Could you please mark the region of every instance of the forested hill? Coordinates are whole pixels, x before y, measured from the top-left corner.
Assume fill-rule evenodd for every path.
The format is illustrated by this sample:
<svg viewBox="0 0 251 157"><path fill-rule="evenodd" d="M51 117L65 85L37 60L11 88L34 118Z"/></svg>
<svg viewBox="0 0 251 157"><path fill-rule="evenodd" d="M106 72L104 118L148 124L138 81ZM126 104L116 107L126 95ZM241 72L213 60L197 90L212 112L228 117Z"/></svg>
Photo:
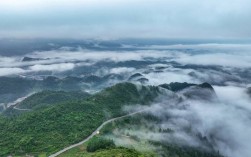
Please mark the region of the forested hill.
<svg viewBox="0 0 251 157"><path fill-rule="evenodd" d="M50 154L59 150L69 145L77 142L83 139L89 135L103 122L109 118L119 116L124 114L121 109L124 105L139 104L146 104L153 100L158 94L160 92L158 87L147 87L143 86L137 87L136 85L129 83L121 83L106 89L84 100L74 100L63 103L55 104L48 107L39 109L16 117L8 118L1 116L0 119L0 156L32 154L30 155ZM37 97L38 101L41 98Z"/></svg>
<svg viewBox="0 0 251 157"><path fill-rule="evenodd" d="M46 90L38 93L36 93L31 96L27 98L19 104L18 105L19 108L30 109L34 109L38 107L51 105L64 102L77 100L80 99L84 99L91 95L85 92L77 91L70 92L60 91L50 91Z"/></svg>
<svg viewBox="0 0 251 157"><path fill-rule="evenodd" d="M21 114L29 112L34 112L32 111L40 109L42 108L49 107L56 104L63 103L70 101L73 101L82 100L90 96L90 94L85 92L79 91L65 92L67 91L54 91L44 90L46 91L39 92L32 95L23 100L22 102L18 103L17 104L6 109L3 113L3 115L8 116L17 116Z"/></svg>
<svg viewBox="0 0 251 157"><path fill-rule="evenodd" d="M0 116L0 156L15 155L23 155L27 154L32 155L39 155L43 154L47 156L64 148L72 144L79 142L88 136L105 121L112 118L121 116L126 114L122 109L123 107L136 104L145 105L151 104L160 94L164 94L166 90L159 86L143 86L138 84L126 83L119 83L100 92L93 95L89 95L81 92L45 91L35 94L27 98L17 106L24 109L27 108L31 111L15 116ZM180 85L185 87L181 89L187 89L185 83ZM197 88L203 88L199 84Z"/></svg>

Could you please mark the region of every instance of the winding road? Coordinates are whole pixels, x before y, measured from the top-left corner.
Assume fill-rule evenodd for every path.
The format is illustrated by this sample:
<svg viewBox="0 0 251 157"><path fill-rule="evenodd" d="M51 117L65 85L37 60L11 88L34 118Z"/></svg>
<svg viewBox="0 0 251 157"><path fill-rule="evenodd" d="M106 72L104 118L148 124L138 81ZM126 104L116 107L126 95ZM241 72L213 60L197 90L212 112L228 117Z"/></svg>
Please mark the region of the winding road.
<svg viewBox="0 0 251 157"><path fill-rule="evenodd" d="M102 129L102 127L111 122L116 120L131 116L136 114L141 113L147 110L142 110L140 111L134 112L126 115L114 118L111 119L106 121L99 126L94 132L82 141L78 143L71 145L61 150L56 153L49 156L50 157L55 157L73 148L81 145L88 141L94 136L95 136L100 129Z"/></svg>
<svg viewBox="0 0 251 157"><path fill-rule="evenodd" d="M32 109L24 109L16 107L18 106L20 102L24 101L24 100L34 94L35 93L32 93L28 94L28 95L17 99L13 102L7 104L7 108L13 107L13 109L21 111L29 111Z"/></svg>

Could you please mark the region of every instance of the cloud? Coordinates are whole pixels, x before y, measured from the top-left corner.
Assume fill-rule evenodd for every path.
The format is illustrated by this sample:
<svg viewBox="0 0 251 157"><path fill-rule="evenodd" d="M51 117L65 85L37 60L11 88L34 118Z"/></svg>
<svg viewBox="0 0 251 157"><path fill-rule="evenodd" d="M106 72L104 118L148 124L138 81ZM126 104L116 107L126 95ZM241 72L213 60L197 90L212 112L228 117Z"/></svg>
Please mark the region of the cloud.
<svg viewBox="0 0 251 157"><path fill-rule="evenodd" d="M217 42L223 42L222 44L214 42L216 41L197 40L198 44L192 44L192 43L196 41L191 41L191 44L179 44L163 45L147 45L140 47L132 47L135 48L140 48L155 49L159 50L160 49L167 49L182 50L186 49L203 50L211 50L209 51L213 53L225 52L232 53L236 54L236 55L240 53L243 54L250 52L251 48L251 45L249 44L239 44L235 43L229 44L223 44L224 42L224 40L220 40ZM182 39L180 42L182 43ZM203 43L200 43L201 42ZM207 42L209 43L206 43Z"/></svg>
<svg viewBox="0 0 251 157"><path fill-rule="evenodd" d="M170 129L175 131L172 133L161 133L148 130L147 131L141 130L132 131L130 134L137 136L142 139L147 139L167 142L196 147L203 148L208 150L212 149L216 152L220 152L222 155L230 157L243 156L251 156L251 148L249 140L251 137L251 127L250 125L251 121L250 116L251 110L250 105L251 101L244 92L245 88L233 86L214 86L219 101L208 101L184 99L184 102L179 102L178 96L182 96L182 92L173 97L164 97L151 105L148 109L148 113L160 118L160 121L153 123L147 122L147 126L155 125L155 128ZM205 138L202 142L201 138ZM134 109L137 110L138 106ZM206 138L207 142L204 142Z"/></svg>
<svg viewBox="0 0 251 157"><path fill-rule="evenodd" d="M196 0L185 1L183 0L147 0L147 2L144 0L105 0L101 2L97 0L72 0L74 1L58 0L51 1L45 0L24 0L21 2L17 0L10 0L8 1L0 1L1 18L0 31L1 37L27 37L32 38L37 37L66 38L117 38L136 37L149 38L153 37L172 38L249 38L251 33L249 29L251 25L249 18L251 14L250 7L251 5L249 0L224 0L220 1L214 0L208 0L204 1Z"/></svg>
<svg viewBox="0 0 251 157"><path fill-rule="evenodd" d="M37 64L50 64L54 63L77 62L85 62L83 63L78 63L81 64L91 64L100 61L107 61L120 62L133 60L140 61L151 59L169 58L175 55L174 53L166 51L165 52L152 50L148 50L142 51L143 50L133 51L122 51L118 52L110 51L94 51L81 49L81 48L75 51L71 51L68 49L62 48L64 49L60 49L48 51L43 51L31 53L26 55L26 56L34 58L38 58L42 60L31 61L29 62L22 62L22 60L23 56L1 57L0 58L0 67L16 67L31 66Z"/></svg>
<svg viewBox="0 0 251 157"><path fill-rule="evenodd" d="M129 73L134 71L137 69L134 68L120 67L116 68L112 68L110 71L112 73L118 74L125 73Z"/></svg>
<svg viewBox="0 0 251 157"><path fill-rule="evenodd" d="M214 88L221 101L225 102L230 105L230 104L243 109L249 112L251 112L251 108L250 101L248 94L246 92L246 87L230 86L214 86Z"/></svg>
<svg viewBox="0 0 251 157"><path fill-rule="evenodd" d="M174 54L170 52L170 53L160 51L150 50L140 51L142 50L136 51L122 51L118 52L110 51L94 51L84 50L80 49L80 50L74 52L70 51L58 50L46 51L40 52L36 52L30 55L30 56L40 58L47 58L64 61L87 61L89 60L95 62L103 60L118 62L133 60L139 61L144 60L148 58L156 59L163 58L172 57Z"/></svg>
<svg viewBox="0 0 251 157"><path fill-rule="evenodd" d="M42 60L27 62L21 62L23 56L1 57L0 60L0 68L18 68L22 70L22 73L26 73L40 71L50 71L61 72L70 70L76 67L82 67L82 70L87 69L91 66L98 67L102 63L105 67L97 69L93 68L91 73L101 75L112 73L127 75L129 76L131 72L137 72L141 73L149 80L149 84L154 85L173 82L185 82L196 83L207 82L219 85L226 85L230 83L250 83L249 75L250 75L249 69L251 65L251 57L248 51L250 47L246 45L224 45L219 44L215 45L205 45L204 46L198 45L193 45L188 49L192 50L184 53L187 49L184 44L181 49L173 51L169 50L138 50L126 51L124 50L119 52L115 51L95 51L78 48L74 51L64 48L48 51L35 52L25 55L34 58L39 58ZM145 61L146 66L140 66L141 62L137 65L120 65L116 68L116 63L121 62L125 62L128 61ZM184 65L189 64L198 65L196 66L183 66L170 61L174 61ZM205 53L193 53L203 49L207 52ZM240 49L242 53L237 54L237 49ZM8 75L8 73L4 73L1 75ZM214 67L216 66L224 66L222 67ZM236 49L233 52L232 49Z"/></svg>
<svg viewBox="0 0 251 157"><path fill-rule="evenodd" d="M12 75L25 73L25 70L24 70L20 68L0 68L0 76Z"/></svg>
<svg viewBox="0 0 251 157"><path fill-rule="evenodd" d="M218 85L227 85L235 82L236 83L241 84L241 82L246 82L244 76L242 79L240 76L236 75L232 75L232 73L237 73L239 72L235 72L237 71L233 69L216 69L218 70L209 69L205 68L205 69L202 68L197 70L192 70L188 75L192 77L194 79L199 81L197 82L207 82L211 84ZM237 70L238 71L239 69Z"/></svg>
<svg viewBox="0 0 251 157"><path fill-rule="evenodd" d="M75 51L70 51L66 49L61 49L57 50L37 52L25 55L29 57L41 59L40 60L25 62L22 61L23 56L2 57L0 60L0 68L18 68L23 69L23 72L46 71L56 71L60 72L73 69L75 67L87 67L94 64L98 62L112 62L137 61L141 61L152 60L150 61L159 60L165 60L165 58L169 58L173 56L173 53L151 50L147 51L124 51L120 52L108 51L94 51L79 49ZM109 69L110 72L115 73L120 73L131 72L136 69L132 68L134 67L129 68L123 67L114 67L113 69ZM1 75L7 74L6 72Z"/></svg>
<svg viewBox="0 0 251 157"><path fill-rule="evenodd" d="M18 58L14 57L8 57L0 56L0 68L8 67L12 67L12 66L14 63L19 62Z"/></svg>
<svg viewBox="0 0 251 157"><path fill-rule="evenodd" d="M39 64L31 66L28 68L32 71L56 71L60 72L64 71L71 70L75 67L75 64L71 63L59 63L61 64L57 64L43 65L39 65Z"/></svg>
<svg viewBox="0 0 251 157"><path fill-rule="evenodd" d="M177 82L186 82L195 83L199 81L197 79L190 76L187 74L192 71L190 70L185 70L181 69L169 68L168 70L161 72L153 72L146 74L143 75L149 80L149 84L153 85L157 85L166 83Z"/></svg>
<svg viewBox="0 0 251 157"><path fill-rule="evenodd" d="M249 54L243 55L232 54L222 53L216 53L212 54L205 54L191 55L189 56L176 59L174 60L176 61L183 64L188 64L205 65L214 65L230 67L246 68L250 68L251 66L251 57Z"/></svg>

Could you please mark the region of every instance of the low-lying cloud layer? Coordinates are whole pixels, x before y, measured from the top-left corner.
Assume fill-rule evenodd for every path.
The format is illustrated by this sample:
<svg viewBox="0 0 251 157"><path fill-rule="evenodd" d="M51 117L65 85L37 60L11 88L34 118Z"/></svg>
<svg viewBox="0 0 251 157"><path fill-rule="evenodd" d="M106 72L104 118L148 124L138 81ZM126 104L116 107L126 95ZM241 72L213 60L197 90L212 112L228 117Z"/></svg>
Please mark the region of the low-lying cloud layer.
<svg viewBox="0 0 251 157"><path fill-rule="evenodd" d="M0 75L2 76L12 74L18 74L33 71L54 71L61 72L74 69L76 67L86 66L95 64L98 62L113 62L140 61L164 62L164 67L172 67L174 62L183 65L191 64L189 65L208 66L221 66L224 70L237 68L244 69L249 69L251 66L251 57L250 53L251 49L248 45L232 45L234 44L226 45L217 44L204 46L202 51L201 45L186 46L182 49L175 50L169 49L161 50L157 49L147 50L134 50L126 51L124 50L119 52L109 51L94 51L86 50L79 48L75 51L71 51L65 48L57 50L37 52L26 55L33 58L41 59L27 62L21 62L23 56L11 57L0 57L0 65L1 71L3 71ZM187 75L189 71L192 72L189 68L185 71L181 68L175 68L167 74L172 75L171 79L174 78L179 80L177 81L182 81L184 76L184 80L190 81L191 75ZM203 77L201 72L197 69L192 69L197 71L198 77ZM120 68L120 71L114 69L110 71L114 73L122 72ZM236 47L240 49L242 53L236 53ZM187 47L191 47L191 52L187 51ZM161 73L155 77L162 77ZM7 69L5 68L9 68L8 72L3 72ZM208 52L202 52L206 50ZM215 71L214 73L215 77L216 75ZM196 52L203 51L200 53ZM184 72L186 74L183 76Z"/></svg>
<svg viewBox="0 0 251 157"><path fill-rule="evenodd" d="M20 68L0 68L0 76L4 76L13 75L25 73L25 70L24 70Z"/></svg>
<svg viewBox="0 0 251 157"><path fill-rule="evenodd" d="M247 53L246 55L236 54L219 53L215 53L213 54L204 54L192 55L185 57L179 58L174 61L176 61L183 64L187 64L206 65L212 65L221 66L232 67L243 68L247 68L251 67L251 55Z"/></svg>
<svg viewBox="0 0 251 157"><path fill-rule="evenodd" d="M217 96L218 97L210 101L202 99L197 99L193 100L189 99L185 99L183 102L179 102L180 95L184 98L182 94L184 92L179 92L176 96L170 93L166 96L160 98L157 103L152 104L150 107L137 106L134 110L141 110L146 109L147 114L153 115L157 117L162 121L152 123L146 122L147 126L153 125L155 128L170 129L174 132L167 132L151 131L144 128L137 130L132 129L128 130L122 128L116 131L128 131L132 135L136 136L141 139L165 142L172 144L184 145L203 149L211 151L218 152L223 155L229 157L242 157L251 155L251 148L249 139L251 138L251 126L250 128L251 120L250 114L251 112L251 100L245 91L247 89L233 86L214 86ZM198 93L206 93L201 89L196 89ZM122 145L126 143L119 142ZM204 96L208 97L208 93ZM185 91L191 90L189 89Z"/></svg>
<svg viewBox="0 0 251 157"><path fill-rule="evenodd" d="M58 63L60 64L55 64L45 65L37 64L29 67L30 70L33 71L56 71L60 72L61 71L65 71L74 69L75 65L72 63Z"/></svg>

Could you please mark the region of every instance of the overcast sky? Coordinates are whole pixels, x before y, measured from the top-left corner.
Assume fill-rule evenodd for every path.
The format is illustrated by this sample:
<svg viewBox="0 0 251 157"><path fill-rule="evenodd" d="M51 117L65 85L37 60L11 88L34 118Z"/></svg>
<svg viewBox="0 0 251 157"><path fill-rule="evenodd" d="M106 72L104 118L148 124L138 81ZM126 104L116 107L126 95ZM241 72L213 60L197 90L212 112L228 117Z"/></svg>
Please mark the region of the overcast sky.
<svg viewBox="0 0 251 157"><path fill-rule="evenodd" d="M251 38L251 0L0 0L0 38L9 38L14 37L29 38L44 37L48 38L52 37L57 38L111 38L126 38L130 37L139 38Z"/></svg>

